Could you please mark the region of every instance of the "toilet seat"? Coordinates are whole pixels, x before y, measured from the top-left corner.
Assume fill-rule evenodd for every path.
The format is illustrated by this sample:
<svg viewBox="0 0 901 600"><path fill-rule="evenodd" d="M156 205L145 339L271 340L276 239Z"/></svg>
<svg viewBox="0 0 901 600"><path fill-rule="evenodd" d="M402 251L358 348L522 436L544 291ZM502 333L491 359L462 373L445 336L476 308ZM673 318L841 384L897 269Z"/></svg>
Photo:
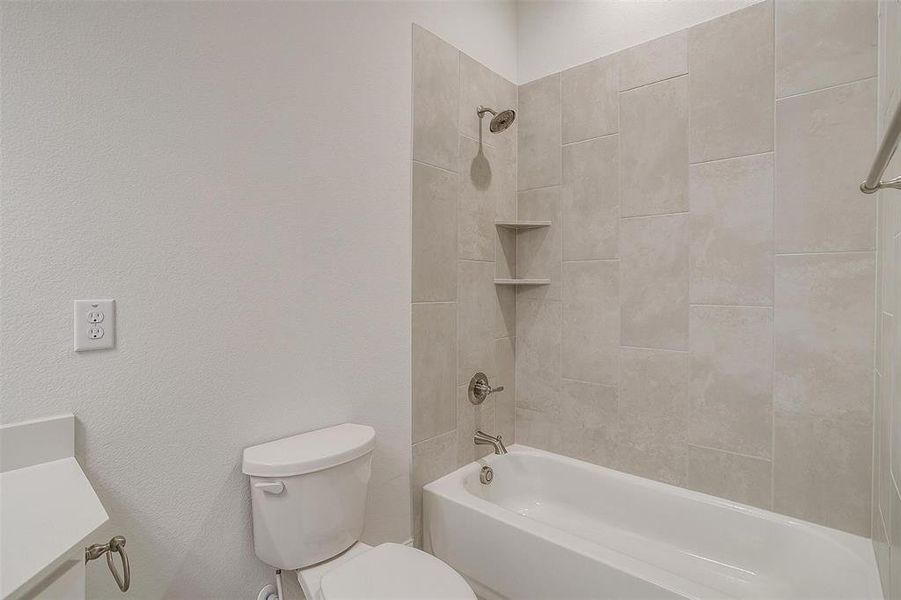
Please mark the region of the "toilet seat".
<svg viewBox="0 0 901 600"><path fill-rule="evenodd" d="M320 597L324 600L476 600L476 596L462 577L449 566L433 556L411 547L393 543L385 543L357 555L324 574L321 579Z"/></svg>

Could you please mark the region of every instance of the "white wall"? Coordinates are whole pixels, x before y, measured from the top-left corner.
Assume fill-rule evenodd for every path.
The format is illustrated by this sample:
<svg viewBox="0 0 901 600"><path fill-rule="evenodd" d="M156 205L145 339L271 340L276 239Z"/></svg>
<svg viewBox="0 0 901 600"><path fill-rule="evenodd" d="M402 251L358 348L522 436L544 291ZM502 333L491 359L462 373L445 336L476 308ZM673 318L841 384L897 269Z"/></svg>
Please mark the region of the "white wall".
<svg viewBox="0 0 901 600"><path fill-rule="evenodd" d="M716 17L755 3L761 0L588 0L582 1L560 0L519 0L518 5L518 29L519 41L518 64L518 83L525 83Z"/></svg>
<svg viewBox="0 0 901 600"><path fill-rule="evenodd" d="M127 536L135 598L251 598L272 573L253 556L246 479L239 471L243 446L347 420L373 424L379 434L366 539L405 539L409 534L410 377L410 222L411 22L416 21L510 79L516 78L515 7L508 3L255 3L4 3L2 7L2 173L0 373L3 423L69 411L79 417L78 456L113 517L98 540L114 532ZM111 296L118 301L118 346L114 351L74 354L71 348L71 300ZM104 565L90 566L90 597L120 597Z"/></svg>

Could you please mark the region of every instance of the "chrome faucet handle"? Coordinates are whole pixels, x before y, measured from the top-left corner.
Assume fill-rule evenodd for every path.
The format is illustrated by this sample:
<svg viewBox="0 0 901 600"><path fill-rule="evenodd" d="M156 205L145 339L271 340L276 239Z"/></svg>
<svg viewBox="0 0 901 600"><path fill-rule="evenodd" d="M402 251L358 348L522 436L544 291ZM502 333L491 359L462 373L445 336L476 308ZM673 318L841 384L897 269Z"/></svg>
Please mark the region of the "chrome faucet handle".
<svg viewBox="0 0 901 600"><path fill-rule="evenodd" d="M503 385L494 387L489 384L487 376L481 372L477 372L472 378L469 385L468 394L470 402L475 405L481 404L491 394L505 390Z"/></svg>

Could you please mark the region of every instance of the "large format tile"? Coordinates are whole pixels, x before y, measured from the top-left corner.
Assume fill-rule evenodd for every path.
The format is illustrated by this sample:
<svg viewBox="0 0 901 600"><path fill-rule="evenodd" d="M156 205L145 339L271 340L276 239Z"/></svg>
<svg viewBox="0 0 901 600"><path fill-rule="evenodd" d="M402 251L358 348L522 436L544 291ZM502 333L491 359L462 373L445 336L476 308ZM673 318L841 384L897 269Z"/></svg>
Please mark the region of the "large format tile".
<svg viewBox="0 0 901 600"><path fill-rule="evenodd" d="M562 278L563 225L561 215L561 192L559 186L521 192L518 195L518 217L523 220L543 220L551 222L551 226L522 231L517 234L516 248L517 264L517 276L521 278L543 278L550 279L550 285L519 288L516 295L521 299L538 299L561 300Z"/></svg>
<svg viewBox="0 0 901 600"><path fill-rule="evenodd" d="M520 86L518 90L519 111L518 116L518 189L523 190L559 184L561 176L561 108L560 75L556 74Z"/></svg>
<svg viewBox="0 0 901 600"><path fill-rule="evenodd" d="M682 30L675 33L652 40L624 50L618 54L619 66L619 90L627 90L688 73L687 40L687 30Z"/></svg>
<svg viewBox="0 0 901 600"><path fill-rule="evenodd" d="M621 356L621 369L622 375L618 421L613 436L611 466L637 475L684 486L686 476L687 450L685 435L688 413L689 381L689 358L686 352L623 348Z"/></svg>
<svg viewBox="0 0 901 600"><path fill-rule="evenodd" d="M765 458L771 457L772 431L772 397L773 327L772 308L692 306L690 320L690 348L692 379L692 411L689 426L689 442L697 445Z"/></svg>
<svg viewBox="0 0 901 600"><path fill-rule="evenodd" d="M496 304L495 325L495 338L504 338L515 336L515 323L516 315L515 311L516 295L516 289L512 286L505 286L495 285Z"/></svg>
<svg viewBox="0 0 901 600"><path fill-rule="evenodd" d="M583 381L616 385L618 380L620 320L619 299L619 262L614 260L567 262L563 263L563 319L561 365L563 377Z"/></svg>
<svg viewBox="0 0 901 600"><path fill-rule="evenodd" d="M619 130L617 61L614 56L607 56L563 71L561 75L562 101L562 143L575 142L613 133Z"/></svg>
<svg viewBox="0 0 901 600"><path fill-rule="evenodd" d="M433 34L418 26L413 25L413 159L450 170L457 170L459 80L459 51Z"/></svg>
<svg viewBox="0 0 901 600"><path fill-rule="evenodd" d="M456 299L457 212L458 175L419 163L412 163L412 291L413 301L451 301Z"/></svg>
<svg viewBox="0 0 901 600"><path fill-rule="evenodd" d="M614 135L569 145L563 147L563 173L562 204L563 232L563 260L603 259L617 257L617 240L619 219L619 137Z"/></svg>
<svg viewBox="0 0 901 600"><path fill-rule="evenodd" d="M451 472L457 468L457 432L455 430L412 445L412 480L411 484L413 497L412 508L412 513L414 540L417 546L421 548L422 518L422 488L427 484Z"/></svg>
<svg viewBox="0 0 901 600"><path fill-rule="evenodd" d="M454 303L427 303L412 305L412 435L414 443L454 429L456 408L455 400L456 372L456 307Z"/></svg>
<svg viewBox="0 0 901 600"><path fill-rule="evenodd" d="M687 486L698 491L766 509L771 508L772 490L772 464L770 460L740 455L707 448L688 446Z"/></svg>
<svg viewBox="0 0 901 600"><path fill-rule="evenodd" d="M497 148L499 158L510 161L515 161L516 151L517 121L503 133L493 134L489 131L490 113L480 119L477 115L477 110L480 105L499 111L509 109L516 109L516 85L497 74L465 54L460 54L460 84L459 123L460 133L466 136Z"/></svg>
<svg viewBox="0 0 901 600"><path fill-rule="evenodd" d="M691 239L690 290L692 304L773 305L773 157L771 153L694 165L690 169L691 206L690 219Z"/></svg>
<svg viewBox="0 0 901 600"><path fill-rule="evenodd" d="M850 253L776 256L775 266L774 353L774 404L781 412L845 419L870 419L873 401L874 291L875 262L873 253Z"/></svg>
<svg viewBox="0 0 901 600"><path fill-rule="evenodd" d="M621 93L621 162L622 216L661 214L687 211L689 206L688 191L688 155L689 133L688 77L679 77Z"/></svg>
<svg viewBox="0 0 901 600"><path fill-rule="evenodd" d="M875 126L876 84L874 79L780 100L776 104L777 137L776 170L776 251L781 253L859 250L869 250L875 248L875 196L860 194L858 187L869 168L875 152Z"/></svg>
<svg viewBox="0 0 901 600"><path fill-rule="evenodd" d="M597 428L608 427L616 421L618 409L618 385L608 385L568 379L562 379L560 393L553 403L548 411L552 419L570 428ZM619 363L618 356L615 362Z"/></svg>
<svg viewBox="0 0 901 600"><path fill-rule="evenodd" d="M488 432L494 435L502 435L505 443L509 445L515 442L515 431L514 422L516 389L515 372L515 339L511 338L495 340L495 379L491 383L495 386L504 386L504 390L492 394L495 410L495 431Z"/></svg>
<svg viewBox="0 0 901 600"><path fill-rule="evenodd" d="M457 383L462 385L469 382L472 376L477 372L493 373L495 368L494 359L495 322L497 299L494 281L495 265L491 262L460 260L458 264L457 339L458 361L458 370Z"/></svg>
<svg viewBox="0 0 901 600"><path fill-rule="evenodd" d="M457 217L458 225L458 256L463 259L482 260L495 260L498 235L494 224L499 206L515 197L515 166L512 162L499 158L497 150L493 148L461 136L460 141L460 191Z"/></svg>
<svg viewBox="0 0 901 600"><path fill-rule="evenodd" d="M823 0L811 1L783 0L776 3L775 34L776 68L776 92L779 97L815 90L876 75L877 67L877 2L873 0Z"/></svg>
<svg viewBox="0 0 901 600"><path fill-rule="evenodd" d="M516 379L517 388L516 403L518 407L541 411L547 408L559 392L561 372L561 332L562 326L561 305L560 301L540 301L517 298Z"/></svg>
<svg viewBox="0 0 901 600"><path fill-rule="evenodd" d="M474 435L476 431L481 430L496 436L495 417L495 397L489 396L481 405L475 405L468 399L468 383L457 387L457 465L466 464L484 456L491 452L490 446L476 446L474 442Z"/></svg>
<svg viewBox="0 0 901 600"><path fill-rule="evenodd" d="M686 350L688 346L688 214L621 219L620 254L622 330L621 343L626 346Z"/></svg>
<svg viewBox="0 0 901 600"><path fill-rule="evenodd" d="M831 527L866 536L870 535L870 513L872 438L872 422L868 416L848 415L836 418L794 414L777 409L775 417L774 491L774 510Z"/></svg>
<svg viewBox="0 0 901 600"><path fill-rule="evenodd" d="M774 60L773 51L773 0L766 1L695 26L689 30L688 45L691 105L691 163L765 152L773 149Z"/></svg>

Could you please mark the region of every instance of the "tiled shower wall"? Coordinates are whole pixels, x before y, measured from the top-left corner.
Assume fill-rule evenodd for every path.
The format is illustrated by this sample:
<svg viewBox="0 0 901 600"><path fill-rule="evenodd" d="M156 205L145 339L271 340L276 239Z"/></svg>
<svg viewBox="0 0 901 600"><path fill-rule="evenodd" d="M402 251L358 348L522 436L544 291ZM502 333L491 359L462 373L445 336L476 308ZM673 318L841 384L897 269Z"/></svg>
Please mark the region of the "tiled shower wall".
<svg viewBox="0 0 901 600"><path fill-rule="evenodd" d="M872 535L885 597L894 599L901 598L901 496L898 485L901 480L901 360L901 248L901 190L884 190L879 193L876 305L877 313L875 377L876 391L874 472L872 514ZM880 141L896 106L901 102L901 0L881 0L879 4L879 91L878 128ZM897 153L883 177L887 179L901 175L901 153Z"/></svg>
<svg viewBox="0 0 901 600"><path fill-rule="evenodd" d="M414 26L412 200L412 383L413 532L417 545L421 537L421 486L476 458L473 434L479 428L502 435L509 444L514 438L514 392L515 299L513 288L494 285L495 276L510 277L515 267L511 234L496 231L495 219L512 219L515 213L516 124L501 134L491 134L475 113L480 104L500 110L516 107L517 87L421 27ZM478 408L469 402L466 390L471 377L478 371L486 373L492 385L504 385L506 390L493 394ZM488 451L479 446L479 456Z"/></svg>
<svg viewBox="0 0 901 600"><path fill-rule="evenodd" d="M877 10L875 1L768 1L519 87L517 210L519 219L550 219L552 228L518 234L516 275L551 278L551 285L519 290L516 299L516 441L644 476L766 508L863 535L870 535L873 431L874 289L876 274L876 203L857 190L876 148Z"/></svg>

